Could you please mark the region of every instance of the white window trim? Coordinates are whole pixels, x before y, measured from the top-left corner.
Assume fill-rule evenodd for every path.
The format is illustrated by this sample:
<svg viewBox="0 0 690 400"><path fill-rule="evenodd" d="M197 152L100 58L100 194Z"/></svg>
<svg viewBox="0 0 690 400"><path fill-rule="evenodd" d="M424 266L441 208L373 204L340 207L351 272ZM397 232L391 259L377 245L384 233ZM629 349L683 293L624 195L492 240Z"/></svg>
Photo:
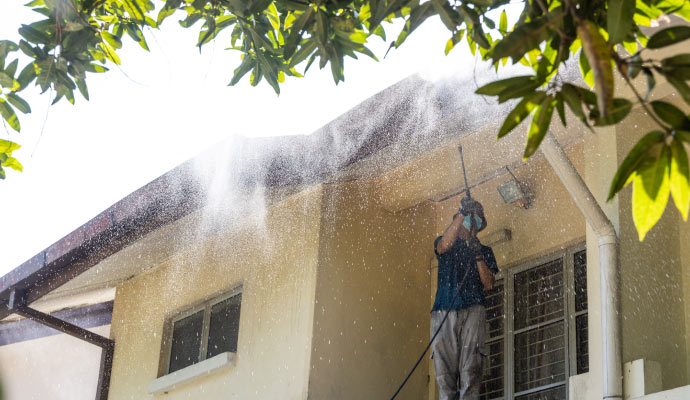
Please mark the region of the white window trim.
<svg viewBox="0 0 690 400"><path fill-rule="evenodd" d="M212 373L228 368L235 365L236 353L230 352L224 352L213 357L191 365L166 375L160 377L150 382L148 388L149 394L162 394L175 389L180 386Z"/></svg>

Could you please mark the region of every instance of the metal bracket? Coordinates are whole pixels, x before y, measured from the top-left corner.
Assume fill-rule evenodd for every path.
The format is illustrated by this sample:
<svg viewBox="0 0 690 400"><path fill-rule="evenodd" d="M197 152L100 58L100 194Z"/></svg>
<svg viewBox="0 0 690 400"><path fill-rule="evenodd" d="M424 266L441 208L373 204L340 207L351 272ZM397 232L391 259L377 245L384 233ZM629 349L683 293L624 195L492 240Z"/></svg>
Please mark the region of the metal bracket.
<svg viewBox="0 0 690 400"><path fill-rule="evenodd" d="M26 291L18 288L13 288L10 293L9 301L7 305L10 312L14 313L64 333L102 348L98 386L96 396L96 400L107 400L108 396L115 341L102 336L73 324L50 315L28 307L26 300Z"/></svg>

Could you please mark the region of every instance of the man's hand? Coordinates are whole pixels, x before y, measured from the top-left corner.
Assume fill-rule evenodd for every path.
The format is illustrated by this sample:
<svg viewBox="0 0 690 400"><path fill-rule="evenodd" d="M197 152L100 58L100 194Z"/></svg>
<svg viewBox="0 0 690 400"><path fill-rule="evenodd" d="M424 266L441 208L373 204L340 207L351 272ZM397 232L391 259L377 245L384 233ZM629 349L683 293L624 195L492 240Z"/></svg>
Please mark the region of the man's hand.
<svg viewBox="0 0 690 400"><path fill-rule="evenodd" d="M465 197L461 199L461 210L462 210L466 213L478 213L483 210L481 204L477 201L473 199L468 197Z"/></svg>
<svg viewBox="0 0 690 400"><path fill-rule="evenodd" d="M470 236L467 240L467 245L471 253L472 257L477 257L482 256L482 252L481 251L482 247L481 243L477 237L475 236L470 235Z"/></svg>

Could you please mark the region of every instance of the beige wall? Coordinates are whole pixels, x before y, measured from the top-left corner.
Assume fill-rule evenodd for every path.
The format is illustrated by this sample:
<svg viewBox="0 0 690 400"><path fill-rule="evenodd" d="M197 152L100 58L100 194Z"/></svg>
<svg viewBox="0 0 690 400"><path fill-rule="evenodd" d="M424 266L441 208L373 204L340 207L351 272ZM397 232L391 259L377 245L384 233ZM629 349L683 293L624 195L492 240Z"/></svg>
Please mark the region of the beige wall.
<svg viewBox="0 0 690 400"><path fill-rule="evenodd" d="M688 322L688 304L690 300L688 277L687 245L689 241L678 213L670 198L665 214L659 222L648 234L644 242L640 242L632 219L631 202L632 187L627 187L611 202L605 201L613 175L625 156L640 137L655 127L637 111L619 126L598 131L596 135L587 135L585 150L586 166L585 179L590 189L618 231L621 305L622 353L623 363L643 358L660 362L663 388L668 389L688 384ZM597 237L588 227L587 234L588 262L588 282L590 371L586 391L598 397L601 392L601 324L600 315L601 299Z"/></svg>
<svg viewBox="0 0 690 400"><path fill-rule="evenodd" d="M323 215L320 239L321 244L317 282L312 362L309 390L309 399L383 399L391 396L416 360L429 339L429 261L433 255L434 221L432 206L426 203L395 213L385 212L380 203L375 182L353 182L339 185L329 185L324 188ZM403 399L420 399L426 396L428 379L426 367L422 366L413 376L398 398Z"/></svg>
<svg viewBox="0 0 690 400"><path fill-rule="evenodd" d="M682 276L684 299L684 306L686 350L685 356L686 360L686 378L689 383L690 381L690 217L689 220L680 223L679 236L679 243L681 263Z"/></svg>
<svg viewBox="0 0 690 400"><path fill-rule="evenodd" d="M0 347L0 379L6 400L93 400L96 394L101 354L101 348L65 334L58 334L37 339L20 342ZM100 335L107 337L110 330L110 325L89 329Z"/></svg>
<svg viewBox="0 0 690 400"><path fill-rule="evenodd" d="M631 202L632 189L628 187L620 194L620 249L623 362L644 358L661 362L663 388L668 389L688 384L685 318L685 304L688 300L683 291L683 271L681 263L679 225L680 217L671 199L662 218L647 235L644 241L640 242L632 219ZM653 129L648 120L634 117L628 119L617 128L618 155L621 160L643 134Z"/></svg>
<svg viewBox="0 0 690 400"><path fill-rule="evenodd" d="M174 313L219 292L242 283L243 287L238 350L235 366L200 379L168 392L166 399L256 398L306 399L310 352L320 216L321 188L315 188L291 197L268 209L264 221L245 221L241 226L217 234L201 244L170 259L151 271L132 278L118 287L114 306L111 336L116 342L110 399L138 399L155 398L146 391L149 383L157 377L162 334L165 320Z"/></svg>

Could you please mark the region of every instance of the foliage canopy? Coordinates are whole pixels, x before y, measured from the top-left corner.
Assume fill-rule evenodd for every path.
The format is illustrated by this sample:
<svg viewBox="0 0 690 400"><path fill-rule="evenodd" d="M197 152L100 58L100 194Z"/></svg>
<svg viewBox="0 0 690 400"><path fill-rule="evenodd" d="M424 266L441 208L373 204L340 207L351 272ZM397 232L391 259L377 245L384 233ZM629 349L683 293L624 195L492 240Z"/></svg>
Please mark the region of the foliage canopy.
<svg viewBox="0 0 690 400"><path fill-rule="evenodd" d="M609 199L631 182L633 186L633 216L641 240L663 214L670 195L686 221L690 205L690 173L686 145L690 143L690 117L675 105L662 101L648 101L659 77L671 84L686 104L690 105L690 52L658 60L647 57L648 49L661 49L690 38L690 25L667 26L648 37L641 28L675 16L690 21L690 2L683 0L319 0L34 0L26 4L43 17L37 22L20 25L20 43L0 40L0 113L7 124L16 131L22 129L16 112L30 113L30 105L19 94L33 82L44 92L52 88L56 94L53 104L63 99L75 103L75 90L88 100L87 74L108 72L107 63L121 64L118 52L127 38L148 51L144 28L159 28L172 15L183 17L178 23L187 29L197 25L199 47L216 38L221 31L230 30L229 48L243 53L229 84L234 85L247 76L253 86L265 81L278 93L286 76L303 76L316 61L320 68L329 67L336 84L344 79L344 57L376 56L365 46L372 35L387 39L383 23L402 19L405 27L390 45L397 48L427 19L437 15L449 30L446 54L463 40L471 50L501 69L510 61L531 67L533 73L492 82L476 90L481 95L496 96L499 102L513 101L514 106L497 133L500 139L528 118L528 137L523 156L528 159L538 148L556 112L562 124L566 125L566 108L588 128L618 124L632 111L634 101L614 97L614 70L621 75L634 93L636 100L658 127L641 139L624 160L611 183ZM23 169L12 153L19 145L0 139L0 178L5 179L5 168ZM572 58L578 64L588 88L565 80L560 74L563 64ZM522 7L517 22L509 26L506 5ZM631 81L641 75L647 79L647 93L639 93ZM19 69L19 51L30 60Z"/></svg>

